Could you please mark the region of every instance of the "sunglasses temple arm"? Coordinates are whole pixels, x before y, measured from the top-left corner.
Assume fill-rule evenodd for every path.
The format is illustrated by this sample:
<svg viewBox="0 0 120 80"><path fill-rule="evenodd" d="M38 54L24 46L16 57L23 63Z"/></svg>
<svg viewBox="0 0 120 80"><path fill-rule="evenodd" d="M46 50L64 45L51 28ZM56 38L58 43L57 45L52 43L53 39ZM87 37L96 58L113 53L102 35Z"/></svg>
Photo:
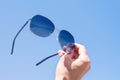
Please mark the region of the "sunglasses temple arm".
<svg viewBox="0 0 120 80"><path fill-rule="evenodd" d="M52 55L51 55L45 58L36 64L36 66L37 66L46 60L59 54L57 53Z"/></svg>
<svg viewBox="0 0 120 80"><path fill-rule="evenodd" d="M26 22L22 27L17 33L15 36L12 44L11 55L13 54L15 42L16 39L19 34L28 23L31 19L30 19L27 21Z"/></svg>

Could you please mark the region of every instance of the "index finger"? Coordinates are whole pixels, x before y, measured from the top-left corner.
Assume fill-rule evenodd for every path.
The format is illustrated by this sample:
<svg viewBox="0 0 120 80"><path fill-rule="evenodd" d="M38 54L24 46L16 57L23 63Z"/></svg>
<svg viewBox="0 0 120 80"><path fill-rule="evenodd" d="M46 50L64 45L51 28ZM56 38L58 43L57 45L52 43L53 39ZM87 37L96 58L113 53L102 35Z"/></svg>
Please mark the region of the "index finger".
<svg viewBox="0 0 120 80"><path fill-rule="evenodd" d="M89 59L89 57L86 49L84 45L79 44L75 43L75 48L74 49L79 55L79 57L77 58L84 59L86 59L84 60Z"/></svg>

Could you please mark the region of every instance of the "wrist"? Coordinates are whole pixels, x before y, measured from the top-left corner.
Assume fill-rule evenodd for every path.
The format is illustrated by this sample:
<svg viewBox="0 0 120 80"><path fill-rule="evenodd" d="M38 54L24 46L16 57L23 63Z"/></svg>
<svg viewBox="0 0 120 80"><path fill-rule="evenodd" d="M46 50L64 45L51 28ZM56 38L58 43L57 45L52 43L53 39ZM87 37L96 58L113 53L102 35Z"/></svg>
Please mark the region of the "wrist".
<svg viewBox="0 0 120 80"><path fill-rule="evenodd" d="M55 80L81 80L83 79L77 78L72 78L64 76L59 76L58 78L57 76Z"/></svg>

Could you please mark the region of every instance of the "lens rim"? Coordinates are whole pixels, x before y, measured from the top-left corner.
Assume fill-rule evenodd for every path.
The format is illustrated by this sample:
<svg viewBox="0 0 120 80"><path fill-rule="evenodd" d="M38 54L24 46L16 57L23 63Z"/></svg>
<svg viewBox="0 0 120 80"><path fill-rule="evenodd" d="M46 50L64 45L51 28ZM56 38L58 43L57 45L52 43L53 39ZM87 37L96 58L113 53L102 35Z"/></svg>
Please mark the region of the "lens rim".
<svg viewBox="0 0 120 80"><path fill-rule="evenodd" d="M58 36L58 40L61 47L65 52L70 53L71 53L72 49L73 51L75 41L73 35L69 32L66 30L61 30Z"/></svg>

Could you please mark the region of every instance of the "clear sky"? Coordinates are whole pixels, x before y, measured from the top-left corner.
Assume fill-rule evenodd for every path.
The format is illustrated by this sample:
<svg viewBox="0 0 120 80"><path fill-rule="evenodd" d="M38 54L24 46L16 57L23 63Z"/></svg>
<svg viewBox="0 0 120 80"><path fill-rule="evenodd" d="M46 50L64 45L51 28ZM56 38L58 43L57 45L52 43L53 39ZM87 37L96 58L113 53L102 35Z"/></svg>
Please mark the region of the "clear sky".
<svg viewBox="0 0 120 80"><path fill-rule="evenodd" d="M16 41L14 53L14 55L10 55L11 48L12 44L12 41L14 37L17 32L26 21L31 18L35 15L39 14L47 17L51 20L58 29L65 29L72 33L75 39L76 43L84 44L86 47L91 60L91 69L88 74L84 76L83 80L120 80L120 25L120 0L59 0L5 0L0 0L0 80L55 80L55 71L57 63L59 59L59 57L57 56L48 60L37 67L35 65L37 62L49 55L55 53L60 49L61 49L59 44L57 40L56 41L58 32L56 31L50 36L46 38L42 38L35 35L29 30L29 24L27 25L18 37Z"/></svg>

